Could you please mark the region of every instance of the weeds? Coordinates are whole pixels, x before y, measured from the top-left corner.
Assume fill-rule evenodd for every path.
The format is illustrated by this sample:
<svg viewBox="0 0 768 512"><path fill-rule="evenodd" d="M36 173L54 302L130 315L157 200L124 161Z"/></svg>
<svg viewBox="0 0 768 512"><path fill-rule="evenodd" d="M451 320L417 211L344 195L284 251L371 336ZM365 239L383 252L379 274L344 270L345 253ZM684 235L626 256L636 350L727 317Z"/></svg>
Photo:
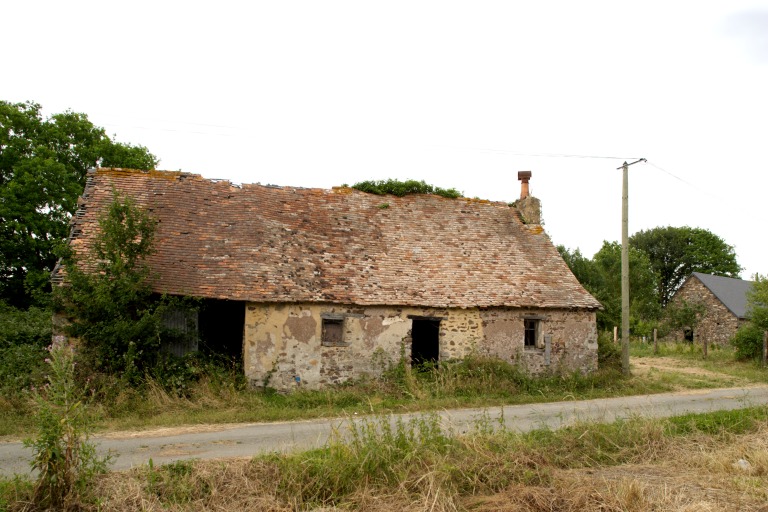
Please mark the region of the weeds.
<svg viewBox="0 0 768 512"><path fill-rule="evenodd" d="M768 382L768 373L751 362L735 361L730 349L713 350L706 361L702 359L696 345L660 343L660 356L669 358L670 369L660 371L636 372L628 379L609 364L592 374L568 373L537 377L530 377L518 366L494 359L473 355L461 361L449 361L415 370L404 360L397 362L381 359L380 364L385 370L382 378L361 380L321 390L300 389L288 394L278 393L271 389L247 390L240 368L227 361L210 361L198 356L177 360L193 365L194 369L177 368L179 373L163 379L145 376L138 388L122 386L121 379L113 375L94 373L77 375L80 385L85 387L86 378L93 398L91 406L100 418L98 428L129 429L204 423L223 423L288 420L361 414L424 411L455 407L477 407L550 401L587 399L743 384L750 382ZM27 391L0 398L0 435L30 433L34 426L30 420L33 403ZM631 343L632 358L652 356L651 344ZM697 366L705 370L702 374L675 372L674 365Z"/></svg>
<svg viewBox="0 0 768 512"><path fill-rule="evenodd" d="M35 415L36 429L35 437L24 441L26 446L32 448L34 455L31 465L38 475L34 488L33 500L40 506L63 510L74 509L88 494L90 485L96 475L106 470L108 458L99 458L96 454L95 447L88 439L93 423L83 390L75 383L75 366L73 348L67 345L57 345L50 348L47 361L49 369L48 382L42 389L35 391L36 411Z"/></svg>
<svg viewBox="0 0 768 512"><path fill-rule="evenodd" d="M334 505L358 491L361 485L381 490L395 488L402 486L419 487L420 482L414 482L414 475L424 475L430 465L450 451L454 443L441 429L437 415L430 415L406 421L387 418L367 419L352 423L347 437L340 435L325 448L293 456L276 457L271 460L277 465L280 476L278 491L285 500L293 500L298 508Z"/></svg>
<svg viewBox="0 0 768 512"><path fill-rule="evenodd" d="M524 511L759 510L768 497L763 481L768 472L768 408L758 407L735 412L699 414L660 420L629 419L609 424L582 423L556 431L542 430L521 434L500 428L493 419L480 419L477 429L457 437L442 429L435 414L398 422L389 417L366 418L337 435L322 449L293 455L267 455L248 460L178 462L157 467L152 464L123 473L110 473L94 481L102 510L257 510L286 511L327 509L381 511L390 510L452 512L460 510L487 511L495 510ZM8 504L9 510L23 510L24 484L8 481L0 484L0 503ZM739 459L750 463L747 471L734 466Z"/></svg>

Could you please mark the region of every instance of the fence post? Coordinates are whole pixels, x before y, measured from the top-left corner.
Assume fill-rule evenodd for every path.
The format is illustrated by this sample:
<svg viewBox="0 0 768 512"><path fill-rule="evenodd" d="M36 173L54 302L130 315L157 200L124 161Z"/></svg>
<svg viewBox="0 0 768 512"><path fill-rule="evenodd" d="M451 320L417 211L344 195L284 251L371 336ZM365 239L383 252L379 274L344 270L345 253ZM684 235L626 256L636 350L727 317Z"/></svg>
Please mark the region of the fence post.
<svg viewBox="0 0 768 512"><path fill-rule="evenodd" d="M768 364L768 331L765 331L764 334L763 343L762 362L763 366L767 366L765 365Z"/></svg>
<svg viewBox="0 0 768 512"><path fill-rule="evenodd" d="M657 334L657 330L655 327L653 330L653 340L654 346L653 351L654 355L657 355L658 353L658 345Z"/></svg>
<svg viewBox="0 0 768 512"><path fill-rule="evenodd" d="M614 340L614 344L617 344L618 342L618 327L616 326L614 326L613 334Z"/></svg>
<svg viewBox="0 0 768 512"><path fill-rule="evenodd" d="M705 359L707 358L708 350L708 346L707 339L705 336L702 340L703 352L703 358Z"/></svg>

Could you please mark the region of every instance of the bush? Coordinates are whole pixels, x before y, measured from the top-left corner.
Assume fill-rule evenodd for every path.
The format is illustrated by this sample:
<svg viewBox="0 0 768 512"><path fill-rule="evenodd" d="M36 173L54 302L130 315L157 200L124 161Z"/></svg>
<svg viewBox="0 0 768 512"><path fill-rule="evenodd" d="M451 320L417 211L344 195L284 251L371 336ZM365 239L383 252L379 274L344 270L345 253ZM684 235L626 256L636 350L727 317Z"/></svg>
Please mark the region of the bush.
<svg viewBox="0 0 768 512"><path fill-rule="evenodd" d="M38 384L42 383L46 354L45 347L50 343L52 331L52 313L47 309L33 307L28 310L19 310L0 303L0 393L6 396L14 394Z"/></svg>
<svg viewBox="0 0 768 512"><path fill-rule="evenodd" d="M606 331L603 331L598 334L598 367L601 369L614 369L621 370L622 366L621 355L621 351L618 345L614 343L610 332Z"/></svg>
<svg viewBox="0 0 768 512"><path fill-rule="evenodd" d="M5 305L0 301L0 348L24 345L30 345L42 348L50 344L52 332L52 314L50 310L42 308L32 307L27 310L21 310Z"/></svg>
<svg viewBox="0 0 768 512"><path fill-rule="evenodd" d="M399 197L411 194L433 194L448 198L459 198L462 194L454 188L446 189L430 185L423 181L411 180L402 181L390 179L389 180L369 181L365 181L354 184L352 188L365 192L380 195L390 194Z"/></svg>
<svg viewBox="0 0 768 512"><path fill-rule="evenodd" d="M739 328L739 329L730 342L736 349L736 357L739 359L757 359L762 357L764 331L757 325L753 323L748 323Z"/></svg>
<svg viewBox="0 0 768 512"><path fill-rule="evenodd" d="M6 396L12 395L42 383L44 377L46 350L37 346L27 344L0 349L0 393Z"/></svg>
<svg viewBox="0 0 768 512"><path fill-rule="evenodd" d="M156 221L130 198L115 194L107 212L98 220L100 229L89 254L75 254L71 249L63 255L67 284L54 290L59 309L70 316L70 323L67 327L67 334L82 341L83 360L91 370L121 374L125 384L137 386L153 366L166 335L173 333L163 327L163 315L172 309L187 307L186 300L153 294L150 284L151 273L145 259L154 252L153 244L156 226Z"/></svg>
<svg viewBox="0 0 768 512"><path fill-rule="evenodd" d="M180 357L169 354L164 354L153 367L149 374L164 390L178 397L190 397L193 385L205 377L216 387L227 386L239 389L245 389L245 378L241 366L235 361L225 356L218 354L207 354L200 352L193 352Z"/></svg>

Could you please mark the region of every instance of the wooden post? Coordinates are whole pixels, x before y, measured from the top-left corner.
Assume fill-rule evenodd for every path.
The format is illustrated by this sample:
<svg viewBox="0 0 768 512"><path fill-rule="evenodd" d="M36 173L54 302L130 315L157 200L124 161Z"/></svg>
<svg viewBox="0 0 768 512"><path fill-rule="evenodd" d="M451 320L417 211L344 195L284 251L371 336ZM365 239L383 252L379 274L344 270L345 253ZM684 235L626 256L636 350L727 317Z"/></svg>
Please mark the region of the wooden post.
<svg viewBox="0 0 768 512"><path fill-rule="evenodd" d="M653 354L656 355L658 354L658 345L657 334L657 330L655 327L653 330L653 342L654 346L653 350Z"/></svg>
<svg viewBox="0 0 768 512"><path fill-rule="evenodd" d="M622 167L623 173L622 204L622 239L621 262L621 280L622 328L622 348L621 352L622 368L622 373L626 376L630 376L629 349L630 323L629 265L628 244L628 168L629 164L625 161Z"/></svg>
<svg viewBox="0 0 768 512"><path fill-rule="evenodd" d="M708 345L706 337L705 336L702 340L703 352L703 358L706 359L708 354Z"/></svg>
<svg viewBox="0 0 768 512"><path fill-rule="evenodd" d="M618 342L618 327L616 326L614 326L613 335L614 340L614 344L617 344Z"/></svg>
<svg viewBox="0 0 768 512"><path fill-rule="evenodd" d="M768 331L766 331L765 330L763 339L762 360L762 365L765 366L768 364Z"/></svg>

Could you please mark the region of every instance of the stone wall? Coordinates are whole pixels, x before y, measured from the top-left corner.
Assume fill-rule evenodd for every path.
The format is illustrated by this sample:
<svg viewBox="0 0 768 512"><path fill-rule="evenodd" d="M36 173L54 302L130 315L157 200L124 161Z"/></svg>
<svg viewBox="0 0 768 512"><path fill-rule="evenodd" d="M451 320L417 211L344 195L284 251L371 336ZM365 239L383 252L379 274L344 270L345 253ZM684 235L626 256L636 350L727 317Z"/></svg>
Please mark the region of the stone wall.
<svg viewBox="0 0 768 512"><path fill-rule="evenodd" d="M328 304L273 304L249 303L246 308L244 347L244 364L246 376L254 387L266 385L281 390L290 390L300 386L314 389L366 376L376 377L402 357L410 362L412 317L440 317L439 342L439 360L459 359L471 353L497 357L521 365L533 374L576 370L588 373L597 367L597 339L594 313L587 311L517 309L511 308L477 309L444 309L377 307L357 307ZM333 318L342 322L343 342L336 346L328 346L321 343L323 318ZM524 318L536 318L539 323L537 347L524 347Z"/></svg>
<svg viewBox="0 0 768 512"><path fill-rule="evenodd" d="M694 340L698 342L705 340L709 343L726 344L736 332L743 321L733 313L696 277L690 277L673 296L671 303L680 303L684 300L691 304L703 304L706 311L694 331ZM677 340L683 340L685 336L684 330L674 330L666 337Z"/></svg>

